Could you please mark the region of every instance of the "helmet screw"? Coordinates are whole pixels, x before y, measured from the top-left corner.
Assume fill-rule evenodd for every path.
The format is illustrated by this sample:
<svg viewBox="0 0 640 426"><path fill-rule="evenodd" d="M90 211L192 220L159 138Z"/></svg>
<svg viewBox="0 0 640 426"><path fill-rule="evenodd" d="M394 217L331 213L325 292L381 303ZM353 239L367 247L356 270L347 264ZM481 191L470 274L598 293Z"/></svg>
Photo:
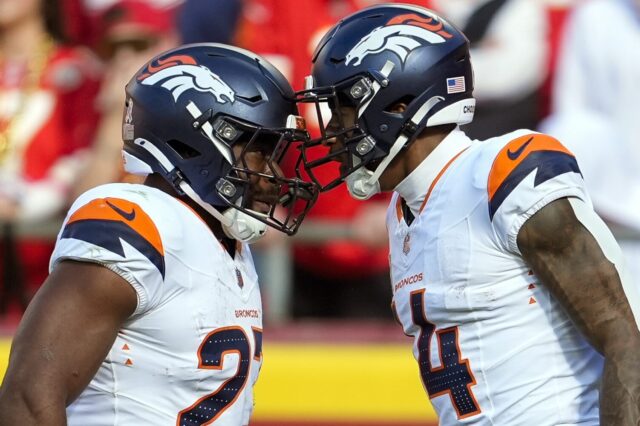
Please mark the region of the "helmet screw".
<svg viewBox="0 0 640 426"><path fill-rule="evenodd" d="M200 125L198 122L199 121L194 121L192 124L192 125L194 129L198 129Z"/></svg>
<svg viewBox="0 0 640 426"><path fill-rule="evenodd" d="M234 186L230 184L226 184L225 186L224 184L222 191L224 195L229 196L229 197L234 195L235 193L235 187L232 187Z"/></svg>
<svg viewBox="0 0 640 426"><path fill-rule="evenodd" d="M226 139L232 139L234 136L234 132L232 128L228 127L226 127L223 132L223 137Z"/></svg>
<svg viewBox="0 0 640 426"><path fill-rule="evenodd" d="M216 185L217 188L219 192L220 193L226 197L230 198L234 196L236 193L236 187L232 183L225 179L220 179Z"/></svg>
<svg viewBox="0 0 640 426"><path fill-rule="evenodd" d="M208 176L209 173L208 170L204 169L202 170L200 171L202 172L200 172L202 176Z"/></svg>
<svg viewBox="0 0 640 426"><path fill-rule="evenodd" d="M370 137L366 137L366 138L362 140L357 144L356 149L359 155L364 155L368 153L373 149L375 145L375 141Z"/></svg>
<svg viewBox="0 0 640 426"><path fill-rule="evenodd" d="M384 124L380 125L380 128L379 128L381 132L386 132L388 129L388 125Z"/></svg>
<svg viewBox="0 0 640 426"><path fill-rule="evenodd" d="M349 92L351 97L355 99L359 99L364 97L368 95L371 89L371 83L367 78L362 78L352 86Z"/></svg>

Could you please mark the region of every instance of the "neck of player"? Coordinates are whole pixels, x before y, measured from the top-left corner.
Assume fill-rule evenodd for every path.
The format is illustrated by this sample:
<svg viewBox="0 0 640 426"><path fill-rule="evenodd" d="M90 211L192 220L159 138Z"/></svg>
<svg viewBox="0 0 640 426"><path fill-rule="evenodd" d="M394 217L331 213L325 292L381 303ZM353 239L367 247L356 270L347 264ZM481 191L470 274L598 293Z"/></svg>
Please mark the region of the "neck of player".
<svg viewBox="0 0 640 426"><path fill-rule="evenodd" d="M382 191L386 192L391 191L422 163L427 157L445 138L451 131L455 129L456 125L444 125L431 128L425 128L423 132L405 149L393 160L382 174L379 180Z"/></svg>
<svg viewBox="0 0 640 426"><path fill-rule="evenodd" d="M144 184L151 187L158 189L178 199L186 204L197 213L200 218L204 221L219 241L220 241L233 258L236 246L236 241L227 237L222 228L221 223L207 212L195 202L185 195L178 194L175 190L164 178L157 174L151 174L145 179Z"/></svg>

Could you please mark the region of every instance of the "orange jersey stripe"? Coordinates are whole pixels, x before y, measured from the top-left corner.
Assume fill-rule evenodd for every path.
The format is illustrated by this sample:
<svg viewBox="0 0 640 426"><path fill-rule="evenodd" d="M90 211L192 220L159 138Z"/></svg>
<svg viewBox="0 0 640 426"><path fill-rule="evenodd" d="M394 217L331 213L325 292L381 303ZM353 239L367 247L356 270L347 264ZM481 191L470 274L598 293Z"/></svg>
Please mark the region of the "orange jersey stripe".
<svg viewBox="0 0 640 426"><path fill-rule="evenodd" d="M488 194L490 201L496 192L511 173L531 152L540 151L556 151L565 153L573 156L573 154L554 138L550 136L542 134L529 134L510 141L497 155L492 165L488 179Z"/></svg>
<svg viewBox="0 0 640 426"><path fill-rule="evenodd" d="M150 244L164 257L164 252L162 242L157 228L149 216L144 212L140 206L127 200L109 197L94 200L78 209L69 219L68 224L84 220L100 220L119 221L124 223L134 230Z"/></svg>

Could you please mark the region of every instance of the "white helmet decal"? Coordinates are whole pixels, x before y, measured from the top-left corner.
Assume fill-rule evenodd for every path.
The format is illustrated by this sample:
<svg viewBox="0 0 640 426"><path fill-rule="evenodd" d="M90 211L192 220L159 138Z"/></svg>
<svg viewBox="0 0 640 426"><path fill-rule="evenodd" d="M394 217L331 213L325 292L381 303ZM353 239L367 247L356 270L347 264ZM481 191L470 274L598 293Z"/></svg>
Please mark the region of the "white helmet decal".
<svg viewBox="0 0 640 426"><path fill-rule="evenodd" d="M446 42L452 35L443 29L443 23L438 21L435 17L425 17L415 14L404 14L395 17L382 26L376 28L360 40L346 55L346 65L358 66L366 56L373 55L389 50L395 53L403 63L410 52L417 48L426 44L438 44Z"/></svg>
<svg viewBox="0 0 640 426"><path fill-rule="evenodd" d="M217 102L223 104L228 101L232 103L235 101L235 93L232 88L225 83L221 78L206 67L202 65L198 65L192 57L184 55L176 55L164 59L158 60L158 66L149 65L145 71L137 79L144 85L154 85L159 83L171 92L175 102L186 91L192 89L206 93L211 93L215 98Z"/></svg>

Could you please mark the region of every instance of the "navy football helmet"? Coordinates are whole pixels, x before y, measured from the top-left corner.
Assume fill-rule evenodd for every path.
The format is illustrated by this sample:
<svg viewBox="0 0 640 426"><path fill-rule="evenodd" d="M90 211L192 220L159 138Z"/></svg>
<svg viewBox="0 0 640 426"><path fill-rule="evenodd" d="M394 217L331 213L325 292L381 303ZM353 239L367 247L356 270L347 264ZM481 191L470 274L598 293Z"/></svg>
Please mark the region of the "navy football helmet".
<svg viewBox="0 0 640 426"><path fill-rule="evenodd" d="M476 100L472 97L473 85L473 73L469 55L469 43L463 33L430 10L412 5L384 4L366 8L345 18L328 31L317 47L313 57L312 75L307 78L305 90L297 93L298 102L315 104L321 135L304 145L303 160L306 171L325 191L346 181L352 196L359 199L366 199L379 191L378 178L397 154L410 143L427 127L449 124L464 124L472 121ZM327 154L321 143L335 138L342 147ZM354 108L354 119L347 123L341 111L342 107ZM402 113L391 108L399 102L407 105ZM332 167L337 170L335 161L341 162L340 170L325 172ZM331 112L331 120L327 121L327 106Z"/></svg>
<svg viewBox="0 0 640 426"><path fill-rule="evenodd" d="M179 194L185 194L219 220L228 236L244 241L252 241L261 236L268 225L290 235L296 232L306 213L317 198L317 186L296 176L285 177L279 165L290 155L298 156L298 150L288 149L295 143L308 139L303 120L298 115L292 88L280 72L264 59L246 50L219 44L192 44L173 49L156 57L138 71L126 87L126 102L123 120L124 157L126 171L141 175L157 173L164 177ZM263 152L267 165L264 170L252 170L248 165L249 154ZM260 179L264 179L277 188L277 193L256 195L252 189ZM257 211L251 207L256 201L268 207L268 211ZM277 206L285 210L275 215Z"/></svg>

